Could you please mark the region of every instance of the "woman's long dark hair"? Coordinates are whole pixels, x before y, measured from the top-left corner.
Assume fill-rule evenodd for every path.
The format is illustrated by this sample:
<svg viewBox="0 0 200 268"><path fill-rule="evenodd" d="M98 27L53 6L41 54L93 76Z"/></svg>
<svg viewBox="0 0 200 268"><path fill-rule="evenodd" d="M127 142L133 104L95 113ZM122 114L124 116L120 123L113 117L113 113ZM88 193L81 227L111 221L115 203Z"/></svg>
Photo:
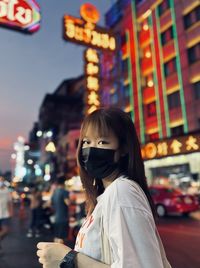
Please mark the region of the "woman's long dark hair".
<svg viewBox="0 0 200 268"><path fill-rule="evenodd" d="M141 150L139 142L134 125L129 115L117 108L104 108L96 110L85 118L82 124L77 152L77 158L78 164L80 171L80 175L82 183L86 193L87 207L89 215L93 210L97 202L96 199L104 190L103 183L99 180L95 180L94 184L94 178L89 176L89 175L83 167L82 162L82 143L83 139L88 127L92 127L100 136L106 136L111 131L117 137L119 142L119 146L121 150L126 152L125 157L122 157L120 161L120 171L130 179L138 183L144 192L150 204L153 215L155 216L155 210L151 196L148 189L147 181L145 175L143 160L141 154Z"/></svg>

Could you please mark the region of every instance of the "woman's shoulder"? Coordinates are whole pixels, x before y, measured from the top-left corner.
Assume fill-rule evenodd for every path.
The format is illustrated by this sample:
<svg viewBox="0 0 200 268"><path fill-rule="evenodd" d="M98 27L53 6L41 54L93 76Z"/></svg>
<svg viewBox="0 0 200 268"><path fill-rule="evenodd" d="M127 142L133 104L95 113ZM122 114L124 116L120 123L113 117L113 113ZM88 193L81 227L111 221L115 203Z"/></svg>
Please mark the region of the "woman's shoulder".
<svg viewBox="0 0 200 268"><path fill-rule="evenodd" d="M123 189L124 190L126 190L127 188L134 187L132 188L139 190L137 189L141 189L141 188L138 184L138 183L133 180L134 179L129 178L124 175L121 176L115 180L115 182L116 186Z"/></svg>
<svg viewBox="0 0 200 268"><path fill-rule="evenodd" d="M122 195L125 194L129 194L134 192L137 193L141 193L142 195L142 190L138 183L134 181L134 180L127 177L123 175L119 177L110 185L109 190L112 191L117 191L117 193Z"/></svg>
<svg viewBox="0 0 200 268"><path fill-rule="evenodd" d="M147 211L151 210L150 209L148 201L146 195L138 184L138 183L124 176L120 176L122 177L117 178L110 186L107 192L107 195L110 196L110 199L121 207L130 207L138 209L143 209Z"/></svg>

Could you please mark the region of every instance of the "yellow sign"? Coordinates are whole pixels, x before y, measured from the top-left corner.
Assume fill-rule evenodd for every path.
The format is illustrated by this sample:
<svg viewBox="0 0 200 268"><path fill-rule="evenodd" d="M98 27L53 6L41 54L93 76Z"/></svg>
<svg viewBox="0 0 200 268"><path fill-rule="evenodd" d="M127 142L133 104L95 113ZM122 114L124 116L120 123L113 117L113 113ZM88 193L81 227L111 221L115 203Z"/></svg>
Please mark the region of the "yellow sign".
<svg viewBox="0 0 200 268"><path fill-rule="evenodd" d="M86 21L90 23L96 23L98 22L100 18L100 14L98 10L97 10L95 6L90 3L86 3L82 5L80 9L80 14L82 18Z"/></svg>
<svg viewBox="0 0 200 268"><path fill-rule="evenodd" d="M116 48L116 41L114 36L110 32L103 28L95 25L95 24L85 22L84 20L74 17L73 16L65 15L64 18L64 39L80 44L88 46L99 49L114 51Z"/></svg>
<svg viewBox="0 0 200 268"><path fill-rule="evenodd" d="M100 105L98 90L99 92L99 67L98 62L99 64L99 58L98 53L95 49L87 48L85 52L85 71L86 77L87 97L87 113L90 113L97 109Z"/></svg>
<svg viewBox="0 0 200 268"><path fill-rule="evenodd" d="M163 157L189 153L200 151L200 133L196 134L173 138L156 142L147 143L147 144L142 146L142 156L144 160L146 160Z"/></svg>

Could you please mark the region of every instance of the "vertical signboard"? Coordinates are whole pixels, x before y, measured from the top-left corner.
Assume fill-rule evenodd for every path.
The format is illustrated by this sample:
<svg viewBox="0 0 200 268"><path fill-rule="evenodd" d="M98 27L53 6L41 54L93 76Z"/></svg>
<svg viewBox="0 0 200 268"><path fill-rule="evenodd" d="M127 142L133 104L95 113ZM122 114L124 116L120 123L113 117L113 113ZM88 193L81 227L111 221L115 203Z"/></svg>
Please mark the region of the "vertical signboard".
<svg viewBox="0 0 200 268"><path fill-rule="evenodd" d="M87 99L87 112L90 113L97 109L100 105L99 94L99 57L98 53L96 49L88 48L85 52L84 54L85 62L86 85L87 89L86 97Z"/></svg>
<svg viewBox="0 0 200 268"><path fill-rule="evenodd" d="M96 24L99 20L100 16L99 12L96 7L89 3L81 5L80 12L81 18L74 17L70 15L64 15L64 31L63 36L65 40L78 44L83 45L88 47L84 54L85 64L86 86L87 90L86 95L86 105L87 109L86 113L90 113L95 110L100 106L99 85L99 55L97 50L108 51L114 52L116 48L116 40L114 36L111 32L104 28L97 26Z"/></svg>

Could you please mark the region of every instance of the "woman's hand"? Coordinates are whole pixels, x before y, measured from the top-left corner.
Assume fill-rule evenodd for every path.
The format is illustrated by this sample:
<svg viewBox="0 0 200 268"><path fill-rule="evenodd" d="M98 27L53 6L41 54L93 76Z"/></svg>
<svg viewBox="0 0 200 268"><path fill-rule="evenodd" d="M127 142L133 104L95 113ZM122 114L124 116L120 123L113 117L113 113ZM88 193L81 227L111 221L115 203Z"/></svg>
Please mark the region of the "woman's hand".
<svg viewBox="0 0 200 268"><path fill-rule="evenodd" d="M39 261L43 266L43 268L59 268L61 261L64 257L64 256L72 249L60 243L46 242L41 242L37 244L38 251L37 249L37 256L39 257Z"/></svg>

